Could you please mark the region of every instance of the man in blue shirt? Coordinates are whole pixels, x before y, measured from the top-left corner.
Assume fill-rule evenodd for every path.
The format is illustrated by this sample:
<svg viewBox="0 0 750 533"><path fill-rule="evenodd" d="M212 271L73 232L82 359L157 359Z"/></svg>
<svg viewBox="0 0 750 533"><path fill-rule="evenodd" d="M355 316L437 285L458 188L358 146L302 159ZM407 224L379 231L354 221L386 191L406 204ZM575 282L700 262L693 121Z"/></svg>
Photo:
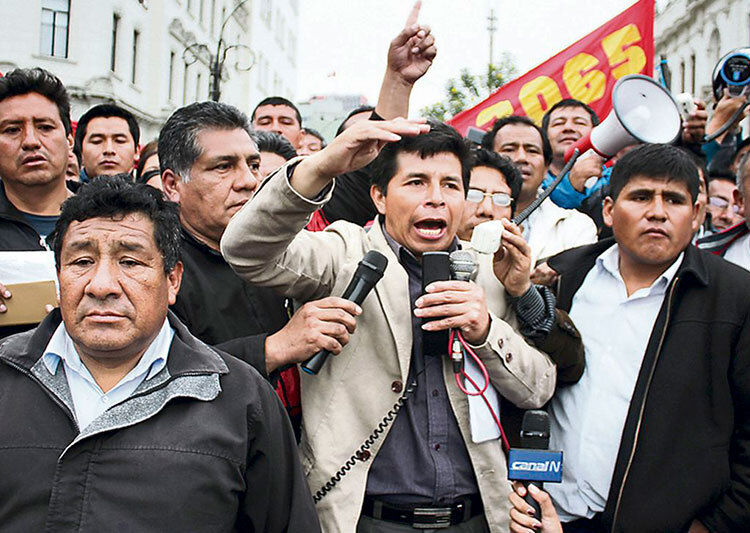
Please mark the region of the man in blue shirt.
<svg viewBox="0 0 750 533"><path fill-rule="evenodd" d="M553 106L543 117L542 128L549 139L552 150L552 159L543 185L545 189L554 180L565 164L565 151L580 139L589 134L593 127L599 124L599 117L589 106L579 100L564 99ZM604 172L603 160L594 153L578 160L569 173L550 196L554 203L563 208L578 208L584 199L609 181L609 172ZM592 178L594 183L585 184Z"/></svg>

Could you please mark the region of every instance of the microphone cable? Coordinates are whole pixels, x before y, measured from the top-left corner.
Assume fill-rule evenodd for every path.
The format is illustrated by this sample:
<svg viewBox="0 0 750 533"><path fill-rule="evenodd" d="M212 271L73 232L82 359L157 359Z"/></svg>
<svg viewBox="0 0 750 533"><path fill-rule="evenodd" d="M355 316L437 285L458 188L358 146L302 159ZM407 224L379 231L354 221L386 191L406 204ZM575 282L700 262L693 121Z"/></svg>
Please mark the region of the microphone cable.
<svg viewBox="0 0 750 533"><path fill-rule="evenodd" d="M510 445L501 423L499 417L495 412L485 394L490 385L490 381L488 371L484 363L465 340L459 330L451 329L449 336L449 350L452 362L455 381L460 390L468 396L481 396L499 430L503 448L507 454L510 450ZM484 382L482 388L465 372L463 363L468 354L478 366L482 374ZM474 392L468 391L462 382L462 378L467 381L474 387Z"/></svg>

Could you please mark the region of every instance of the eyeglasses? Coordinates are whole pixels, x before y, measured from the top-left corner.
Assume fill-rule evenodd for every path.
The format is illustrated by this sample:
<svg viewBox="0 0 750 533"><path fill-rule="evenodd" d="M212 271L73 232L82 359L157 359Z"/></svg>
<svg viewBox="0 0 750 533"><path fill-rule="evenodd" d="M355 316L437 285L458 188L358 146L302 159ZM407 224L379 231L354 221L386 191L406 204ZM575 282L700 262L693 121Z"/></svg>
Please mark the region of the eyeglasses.
<svg viewBox="0 0 750 533"><path fill-rule="evenodd" d="M739 214L739 205L731 204L726 200L720 197L713 196L708 198L709 205L718 209L722 211L729 209L735 214Z"/></svg>
<svg viewBox="0 0 750 533"><path fill-rule="evenodd" d="M466 197L467 201L474 203L479 203L483 201L485 197L491 197L493 205L500 207L507 207L511 205L513 200L509 194L501 192L493 193L487 193L477 189L469 188Z"/></svg>

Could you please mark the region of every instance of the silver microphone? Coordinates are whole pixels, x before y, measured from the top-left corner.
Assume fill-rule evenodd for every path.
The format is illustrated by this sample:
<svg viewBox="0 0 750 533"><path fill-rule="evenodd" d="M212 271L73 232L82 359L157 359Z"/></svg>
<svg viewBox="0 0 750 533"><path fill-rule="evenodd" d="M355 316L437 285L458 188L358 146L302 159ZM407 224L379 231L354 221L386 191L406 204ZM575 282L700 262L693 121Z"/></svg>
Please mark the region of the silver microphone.
<svg viewBox="0 0 750 533"><path fill-rule="evenodd" d="M472 253L466 250L456 250L451 253L449 257L450 261L450 265L451 279L461 281L471 281L476 273L477 268L477 264Z"/></svg>

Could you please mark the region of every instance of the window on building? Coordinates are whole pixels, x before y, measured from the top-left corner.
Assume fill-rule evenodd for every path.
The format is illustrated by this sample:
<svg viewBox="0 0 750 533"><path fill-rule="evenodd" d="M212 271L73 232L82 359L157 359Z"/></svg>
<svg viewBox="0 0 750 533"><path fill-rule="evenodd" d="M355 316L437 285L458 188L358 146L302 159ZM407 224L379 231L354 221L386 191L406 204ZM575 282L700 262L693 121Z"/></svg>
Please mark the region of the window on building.
<svg viewBox="0 0 750 533"><path fill-rule="evenodd" d="M113 14L113 21L111 41L111 49L110 68L113 72L116 71L117 42L118 40L118 32L120 20L120 16L117 14Z"/></svg>
<svg viewBox="0 0 750 533"><path fill-rule="evenodd" d="M686 68L685 63L683 60L680 64L680 82L681 92L685 92L686 88L685 81L686 83Z"/></svg>
<svg viewBox="0 0 750 533"><path fill-rule="evenodd" d="M183 75L182 96L182 102L185 106L188 102L187 98L188 84L189 68L189 64L185 62L184 67Z"/></svg>
<svg viewBox="0 0 750 533"><path fill-rule="evenodd" d="M690 67L691 85L690 83L691 90L691 94L695 96L696 94L696 55L693 53L690 58Z"/></svg>
<svg viewBox="0 0 750 533"><path fill-rule="evenodd" d="M136 84L137 79L138 63L139 42L140 38L140 31L134 29L133 35L132 58L131 83Z"/></svg>
<svg viewBox="0 0 750 533"><path fill-rule="evenodd" d="M716 64L720 58L721 48L721 37L719 31L715 27L709 39L708 50L708 59L711 64Z"/></svg>
<svg viewBox="0 0 750 533"><path fill-rule="evenodd" d="M40 53L44 55L67 58L68 56L68 40L69 26L70 0L42 0L41 4L42 8L41 17L40 46Z"/></svg>
<svg viewBox="0 0 750 533"><path fill-rule="evenodd" d="M203 74L199 73L196 76L195 97L196 102L201 100L202 84L202 75Z"/></svg>
<svg viewBox="0 0 750 533"><path fill-rule="evenodd" d="M171 50L169 60L169 68L168 91L168 100L172 101L173 97L174 87L174 78L176 62L176 53Z"/></svg>

